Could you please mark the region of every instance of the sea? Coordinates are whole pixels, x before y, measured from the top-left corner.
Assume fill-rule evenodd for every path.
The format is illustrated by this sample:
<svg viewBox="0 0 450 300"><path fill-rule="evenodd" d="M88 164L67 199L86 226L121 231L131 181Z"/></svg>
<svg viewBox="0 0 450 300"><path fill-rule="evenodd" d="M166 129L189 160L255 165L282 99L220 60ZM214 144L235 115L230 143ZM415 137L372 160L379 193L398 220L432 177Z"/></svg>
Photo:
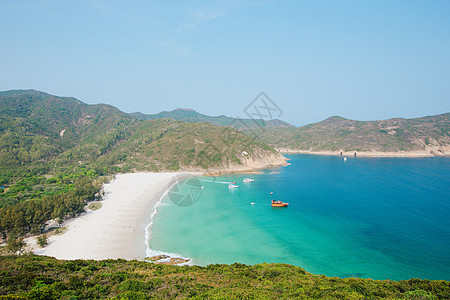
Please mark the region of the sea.
<svg viewBox="0 0 450 300"><path fill-rule="evenodd" d="M400 280L415 278L438 280L450 280L450 159L437 157L425 158L347 157L294 154L287 155L290 165L250 174L233 174L217 177L199 177L182 180L174 187L175 191L164 196L153 219L149 247L154 250L190 258L192 263L197 265L242 263L247 264L272 263L284 263L299 266L311 273L344 278L349 277ZM272 199L290 203L286 208L273 208L270 204ZM252 178L255 182L243 183L243 178ZM229 188L229 182L235 182L238 188ZM180 195L188 201L179 201Z"/></svg>

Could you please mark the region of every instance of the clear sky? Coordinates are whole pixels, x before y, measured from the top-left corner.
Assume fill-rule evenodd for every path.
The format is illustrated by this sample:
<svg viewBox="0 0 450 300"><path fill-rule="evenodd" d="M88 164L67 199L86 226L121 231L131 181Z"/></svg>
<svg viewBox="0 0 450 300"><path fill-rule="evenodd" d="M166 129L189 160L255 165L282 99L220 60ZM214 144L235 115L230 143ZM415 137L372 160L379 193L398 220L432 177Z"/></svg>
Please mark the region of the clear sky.
<svg viewBox="0 0 450 300"><path fill-rule="evenodd" d="M209 115L244 116L243 109L261 91L266 92L284 112L281 118L295 125L300 125L318 121L333 115L360 120L370 120L394 117L414 117L450 112L450 1L426 0L421 1L409 0L327 0L294 1L270 0L148 1L130 0L0 0L0 90L31 88L62 96L73 96L87 103L108 103L126 112L154 113L179 107L188 107Z"/></svg>

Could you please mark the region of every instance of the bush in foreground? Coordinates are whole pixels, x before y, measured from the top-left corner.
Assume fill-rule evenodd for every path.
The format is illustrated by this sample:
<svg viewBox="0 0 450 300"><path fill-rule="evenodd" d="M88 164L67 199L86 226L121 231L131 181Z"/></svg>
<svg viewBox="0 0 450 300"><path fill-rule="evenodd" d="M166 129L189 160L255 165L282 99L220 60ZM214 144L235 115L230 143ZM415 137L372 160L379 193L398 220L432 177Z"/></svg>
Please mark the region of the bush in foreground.
<svg viewBox="0 0 450 300"><path fill-rule="evenodd" d="M0 299L100 299L104 298L127 299L260 299L413 299L450 299L450 282L413 279L404 281L379 281L368 279L348 278L344 279L311 274L298 267L284 264L261 264L252 266L240 264L226 265L210 265L206 267L190 266L166 266L137 261L114 260L92 261L79 260L65 261L42 256L27 255L23 256L0 256Z"/></svg>

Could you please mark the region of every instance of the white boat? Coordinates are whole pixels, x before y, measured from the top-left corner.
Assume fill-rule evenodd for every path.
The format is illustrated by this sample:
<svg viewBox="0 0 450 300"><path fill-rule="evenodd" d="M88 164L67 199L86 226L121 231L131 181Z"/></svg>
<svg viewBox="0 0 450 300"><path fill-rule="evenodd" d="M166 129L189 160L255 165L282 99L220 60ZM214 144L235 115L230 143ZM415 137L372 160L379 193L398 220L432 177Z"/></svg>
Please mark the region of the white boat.
<svg viewBox="0 0 450 300"><path fill-rule="evenodd" d="M229 183L228 187L230 188L228 189L238 188L239 186L235 184L231 183Z"/></svg>
<svg viewBox="0 0 450 300"><path fill-rule="evenodd" d="M242 182L247 183L254 182L254 179L246 178L242 180L244 181Z"/></svg>
<svg viewBox="0 0 450 300"><path fill-rule="evenodd" d="M347 157L344 157L344 161L347 161Z"/></svg>

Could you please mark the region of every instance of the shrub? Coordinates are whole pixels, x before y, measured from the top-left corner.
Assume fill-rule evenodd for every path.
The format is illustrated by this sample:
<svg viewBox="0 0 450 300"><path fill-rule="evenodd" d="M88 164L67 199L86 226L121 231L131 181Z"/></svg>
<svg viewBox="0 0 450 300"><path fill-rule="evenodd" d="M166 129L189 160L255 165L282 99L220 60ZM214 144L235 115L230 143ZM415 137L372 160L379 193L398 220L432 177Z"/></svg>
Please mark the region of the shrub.
<svg viewBox="0 0 450 300"><path fill-rule="evenodd" d="M42 248L43 248L48 245L48 239L46 235L44 234L40 236L37 239L37 244Z"/></svg>

